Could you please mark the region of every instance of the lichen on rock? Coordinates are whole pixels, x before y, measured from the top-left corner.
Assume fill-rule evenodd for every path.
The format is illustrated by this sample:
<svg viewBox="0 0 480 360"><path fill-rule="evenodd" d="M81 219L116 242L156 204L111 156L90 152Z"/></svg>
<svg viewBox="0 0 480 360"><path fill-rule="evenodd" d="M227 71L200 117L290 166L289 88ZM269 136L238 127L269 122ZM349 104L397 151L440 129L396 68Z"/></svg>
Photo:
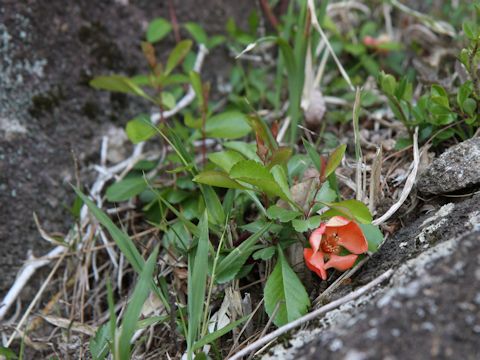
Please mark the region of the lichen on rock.
<svg viewBox="0 0 480 360"><path fill-rule="evenodd" d="M434 160L420 176L417 182L417 187L420 192L428 194L442 194L465 189L480 184L480 138L473 138L451 147Z"/></svg>

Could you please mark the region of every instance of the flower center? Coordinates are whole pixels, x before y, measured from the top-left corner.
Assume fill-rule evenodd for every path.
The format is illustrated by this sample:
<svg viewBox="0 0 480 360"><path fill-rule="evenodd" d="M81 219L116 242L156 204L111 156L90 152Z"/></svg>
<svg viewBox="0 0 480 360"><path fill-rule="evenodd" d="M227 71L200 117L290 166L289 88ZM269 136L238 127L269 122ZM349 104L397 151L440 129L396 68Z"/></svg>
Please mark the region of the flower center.
<svg viewBox="0 0 480 360"><path fill-rule="evenodd" d="M338 254L340 251L340 245L338 245L339 237L337 233L332 233L334 234L323 235L321 242L321 247L323 251L323 252L328 253Z"/></svg>

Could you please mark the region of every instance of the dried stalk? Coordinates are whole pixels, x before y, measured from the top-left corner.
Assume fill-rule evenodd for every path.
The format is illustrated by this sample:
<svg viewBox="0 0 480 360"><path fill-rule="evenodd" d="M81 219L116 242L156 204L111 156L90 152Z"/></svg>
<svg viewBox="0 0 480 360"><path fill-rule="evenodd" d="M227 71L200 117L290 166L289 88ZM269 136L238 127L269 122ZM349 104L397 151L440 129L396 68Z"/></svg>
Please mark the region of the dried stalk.
<svg viewBox="0 0 480 360"><path fill-rule="evenodd" d="M413 187L415 182L419 164L420 160L418 145L418 127L417 127L414 134L413 141L413 157L414 157L412 169L406 181L405 185L399 198L397 202L383 215L379 218L375 219L372 223L374 225L379 225L383 223L391 217L402 205L408 197Z"/></svg>

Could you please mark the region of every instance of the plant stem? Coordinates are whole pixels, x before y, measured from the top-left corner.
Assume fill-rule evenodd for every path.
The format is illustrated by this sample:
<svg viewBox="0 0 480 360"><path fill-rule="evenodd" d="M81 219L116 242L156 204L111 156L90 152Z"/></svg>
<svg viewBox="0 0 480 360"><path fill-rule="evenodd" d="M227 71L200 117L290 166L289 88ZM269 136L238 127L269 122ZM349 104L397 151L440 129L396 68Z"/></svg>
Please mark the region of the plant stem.
<svg viewBox="0 0 480 360"><path fill-rule="evenodd" d="M206 121L208 109L208 102L209 88L208 84L207 84L203 86L203 102L201 111L202 121L202 156L203 166L205 166L207 157L206 156L207 151L206 144Z"/></svg>

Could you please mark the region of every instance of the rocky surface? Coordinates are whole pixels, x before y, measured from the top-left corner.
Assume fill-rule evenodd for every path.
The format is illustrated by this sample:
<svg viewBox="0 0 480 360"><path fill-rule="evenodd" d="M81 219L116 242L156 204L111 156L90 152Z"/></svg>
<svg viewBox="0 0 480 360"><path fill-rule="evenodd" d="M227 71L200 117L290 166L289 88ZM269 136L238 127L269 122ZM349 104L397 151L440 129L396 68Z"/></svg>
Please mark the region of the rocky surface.
<svg viewBox="0 0 480 360"><path fill-rule="evenodd" d="M317 322L309 325L307 330L298 331L282 343L271 349L264 359L342 359L355 360L378 359L476 359L480 339L480 196L462 202L446 204L434 214L427 215L402 229L398 234L387 240L385 244L367 263L350 284L342 286L334 292L331 299L336 299L369 282L390 268L395 270L391 279L355 301L348 303L329 313Z"/></svg>
<svg viewBox="0 0 480 360"><path fill-rule="evenodd" d="M114 132L138 111L149 111L148 105L125 95L94 91L87 83L94 75L114 73L133 75L146 69L139 47L149 20L159 16L169 18L168 2L115 0L96 1L90 0L69 1L57 0L48 1L34 0L23 1L1 0L0 5L0 242L2 246L2 256L0 262L0 296L9 288L17 271L31 250L38 256L52 246L40 238L32 217L33 211L37 214L43 227L50 232L66 232L73 221L68 211L73 198L68 182L75 182L73 155L77 158L80 168L87 169L88 164L98 161L100 138L109 131ZM202 2L202 7L196 0L175 0L174 4L179 22L195 21L203 25L209 35L223 32L228 17L233 17L245 26L248 12L256 5L249 2L210 0ZM214 84L229 66L230 58L225 50L218 50L208 56L205 66L206 75ZM170 49L174 43L173 36L164 43L164 49Z"/></svg>
<svg viewBox="0 0 480 360"><path fill-rule="evenodd" d="M472 186L480 184L480 138L474 138L451 147L434 160L420 176L417 185L418 190L427 194L442 194L465 189Z"/></svg>

